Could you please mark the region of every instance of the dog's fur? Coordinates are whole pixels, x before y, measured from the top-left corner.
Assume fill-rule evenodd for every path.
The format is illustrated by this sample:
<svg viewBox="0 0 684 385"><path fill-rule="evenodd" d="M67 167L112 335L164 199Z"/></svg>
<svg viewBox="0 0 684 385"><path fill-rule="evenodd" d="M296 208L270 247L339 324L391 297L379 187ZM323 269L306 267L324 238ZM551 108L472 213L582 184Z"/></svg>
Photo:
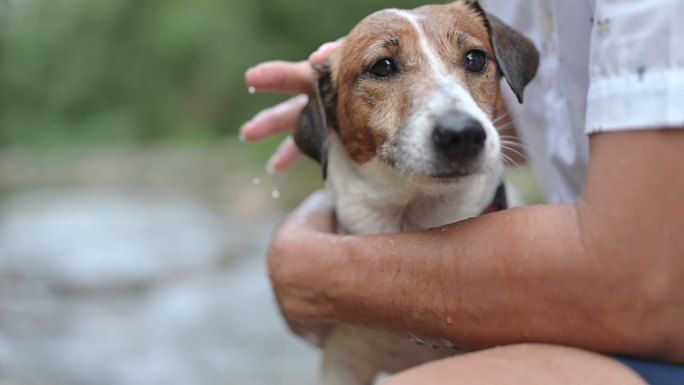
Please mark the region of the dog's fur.
<svg viewBox="0 0 684 385"><path fill-rule="evenodd" d="M364 234L419 230L443 225L479 215L490 205L501 182L503 167L499 137L493 121L501 111L500 79L503 75L521 103L525 85L535 76L539 55L530 41L481 8L476 1L456 1L450 4L425 6L409 11L390 9L371 14L353 29L326 65L318 66L315 88L295 130L295 141L304 152L321 163L328 186L335 194L337 219L342 232ZM394 372L435 358L435 352L398 337L348 326L339 326L326 343L323 376L323 384L369 384L378 371ZM438 142L444 126L451 132L463 133L466 127L477 127L467 132L477 132L479 139L472 139L473 147L458 147L449 140L446 151ZM465 58L474 51L485 54L486 66L480 71L470 71ZM376 65L387 64L387 59L392 63L387 72L375 71Z"/></svg>

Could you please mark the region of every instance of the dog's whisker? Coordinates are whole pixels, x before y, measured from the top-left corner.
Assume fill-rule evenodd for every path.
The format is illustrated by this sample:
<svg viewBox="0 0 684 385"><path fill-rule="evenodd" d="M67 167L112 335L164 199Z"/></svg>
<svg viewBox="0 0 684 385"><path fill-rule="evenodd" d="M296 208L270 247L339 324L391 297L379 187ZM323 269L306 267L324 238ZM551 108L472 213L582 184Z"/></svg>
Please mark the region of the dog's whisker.
<svg viewBox="0 0 684 385"><path fill-rule="evenodd" d="M510 163L508 166L514 166L516 167L521 165L521 162L508 155L505 156ZM522 164L525 164L526 162L530 162L525 158L522 159Z"/></svg>
<svg viewBox="0 0 684 385"><path fill-rule="evenodd" d="M505 150L514 153L523 157L526 157L526 152L524 148L514 146L506 145L502 145L500 149Z"/></svg>
<svg viewBox="0 0 684 385"><path fill-rule="evenodd" d="M515 125L515 122L508 122L501 125L494 125L497 130L502 130L506 129Z"/></svg>
<svg viewBox="0 0 684 385"><path fill-rule="evenodd" d="M519 154L522 155L524 155L524 151L525 149L523 147L517 146L510 144L503 144L501 147L508 150L515 151Z"/></svg>
<svg viewBox="0 0 684 385"><path fill-rule="evenodd" d="M535 138L525 138L524 144L528 145L535 145L537 146L542 145L546 142L545 141L539 138L533 137ZM500 139L505 139L512 140L516 142L522 142L521 138L519 137L507 135L500 135Z"/></svg>
<svg viewBox="0 0 684 385"><path fill-rule="evenodd" d="M518 143L522 143L522 141L518 138L514 136L502 135L499 136L501 140L505 140L511 142Z"/></svg>
<svg viewBox="0 0 684 385"><path fill-rule="evenodd" d="M518 149L522 151L526 151L527 150L527 146L522 143L515 141L505 140L501 140L500 143L502 147L514 148Z"/></svg>
<svg viewBox="0 0 684 385"><path fill-rule="evenodd" d="M502 149L505 150L510 151L510 152L519 156L524 159L524 160L529 161L529 160L524 152L512 147L502 146Z"/></svg>
<svg viewBox="0 0 684 385"><path fill-rule="evenodd" d="M518 141L506 139L504 138L499 141L504 144L509 144L521 147L526 147L524 144Z"/></svg>
<svg viewBox="0 0 684 385"><path fill-rule="evenodd" d="M492 122L494 125L501 120L506 117L510 114L510 111L508 111L493 119Z"/></svg>
<svg viewBox="0 0 684 385"><path fill-rule="evenodd" d="M502 158L506 161L513 162L513 163L515 162L513 158L510 156L506 154L502 154Z"/></svg>
<svg viewBox="0 0 684 385"><path fill-rule="evenodd" d="M504 164L507 167L518 167L519 165L520 164L509 156L504 154L503 156Z"/></svg>
<svg viewBox="0 0 684 385"><path fill-rule="evenodd" d="M526 155L527 153L524 148L508 145L503 145L502 144L501 149L520 156L528 160Z"/></svg>
<svg viewBox="0 0 684 385"><path fill-rule="evenodd" d="M507 130L514 126L511 124L506 124L499 126L495 126L495 128L498 132L502 132Z"/></svg>

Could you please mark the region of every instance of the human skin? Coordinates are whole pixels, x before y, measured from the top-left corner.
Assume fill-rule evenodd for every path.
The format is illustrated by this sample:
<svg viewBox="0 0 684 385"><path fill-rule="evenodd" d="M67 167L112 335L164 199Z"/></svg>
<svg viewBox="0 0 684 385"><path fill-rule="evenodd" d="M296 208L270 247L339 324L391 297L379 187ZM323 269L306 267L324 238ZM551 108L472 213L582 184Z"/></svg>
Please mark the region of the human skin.
<svg viewBox="0 0 684 385"><path fill-rule="evenodd" d="M558 357L545 351L561 351L562 360L587 360L618 376L624 368L589 351L624 354L684 363L684 332L680 327L684 314L684 215L680 197L684 196L683 158L684 130L651 130L597 134L590 137L591 156L584 192L574 205L544 205L508 210L422 232L358 236L335 234L331 197L317 193L290 216L275 234L269 254L270 278L285 318L300 325L342 322L452 343L473 350L515 344L507 349L514 350L522 343L539 343L578 347L586 351L543 345L524 345L529 354L511 362L522 366L529 357ZM278 62L247 71L247 84L263 90L304 92L310 75L305 64ZM298 113L294 103L276 114L271 109L243 127L245 138L259 140L258 127L264 136L287 129L284 117ZM435 363L415 370L453 370L465 356L448 361ZM481 360L503 352L489 349L478 353ZM593 371L583 373L588 381ZM290 70L297 65L301 73Z"/></svg>

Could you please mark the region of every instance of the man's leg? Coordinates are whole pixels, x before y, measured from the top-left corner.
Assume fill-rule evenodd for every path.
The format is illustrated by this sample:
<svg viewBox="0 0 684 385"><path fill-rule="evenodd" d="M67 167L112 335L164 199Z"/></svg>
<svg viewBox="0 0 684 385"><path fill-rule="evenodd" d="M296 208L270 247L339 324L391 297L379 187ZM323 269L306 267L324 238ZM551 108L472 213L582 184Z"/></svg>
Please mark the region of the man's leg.
<svg viewBox="0 0 684 385"><path fill-rule="evenodd" d="M600 385L609 384L632 385L645 385L644 381L630 369L612 358L583 350L559 346L535 344L521 344L494 348L452 357L426 364L403 372L389 378L383 385L428 385L432 384L467 385L516 385L520 384L531 385Z"/></svg>

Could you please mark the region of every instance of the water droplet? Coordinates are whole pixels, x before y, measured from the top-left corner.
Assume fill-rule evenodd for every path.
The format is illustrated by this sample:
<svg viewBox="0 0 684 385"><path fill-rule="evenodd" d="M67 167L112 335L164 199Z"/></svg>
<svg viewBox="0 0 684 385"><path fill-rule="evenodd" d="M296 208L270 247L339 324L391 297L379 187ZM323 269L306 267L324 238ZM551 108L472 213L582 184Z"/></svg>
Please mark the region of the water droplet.
<svg viewBox="0 0 684 385"><path fill-rule="evenodd" d="M252 181L252 184L256 186L259 186L261 183L261 179L259 177L255 177Z"/></svg>
<svg viewBox="0 0 684 385"><path fill-rule="evenodd" d="M453 321L451 316L449 315L447 315L446 319L446 323L448 324L452 324Z"/></svg>
<svg viewBox="0 0 684 385"><path fill-rule="evenodd" d="M278 189L274 188L271 193L273 199L279 199L281 195L280 191Z"/></svg>
<svg viewBox="0 0 684 385"><path fill-rule="evenodd" d="M249 87L248 90L249 94L255 94L256 92L256 88L254 87Z"/></svg>

